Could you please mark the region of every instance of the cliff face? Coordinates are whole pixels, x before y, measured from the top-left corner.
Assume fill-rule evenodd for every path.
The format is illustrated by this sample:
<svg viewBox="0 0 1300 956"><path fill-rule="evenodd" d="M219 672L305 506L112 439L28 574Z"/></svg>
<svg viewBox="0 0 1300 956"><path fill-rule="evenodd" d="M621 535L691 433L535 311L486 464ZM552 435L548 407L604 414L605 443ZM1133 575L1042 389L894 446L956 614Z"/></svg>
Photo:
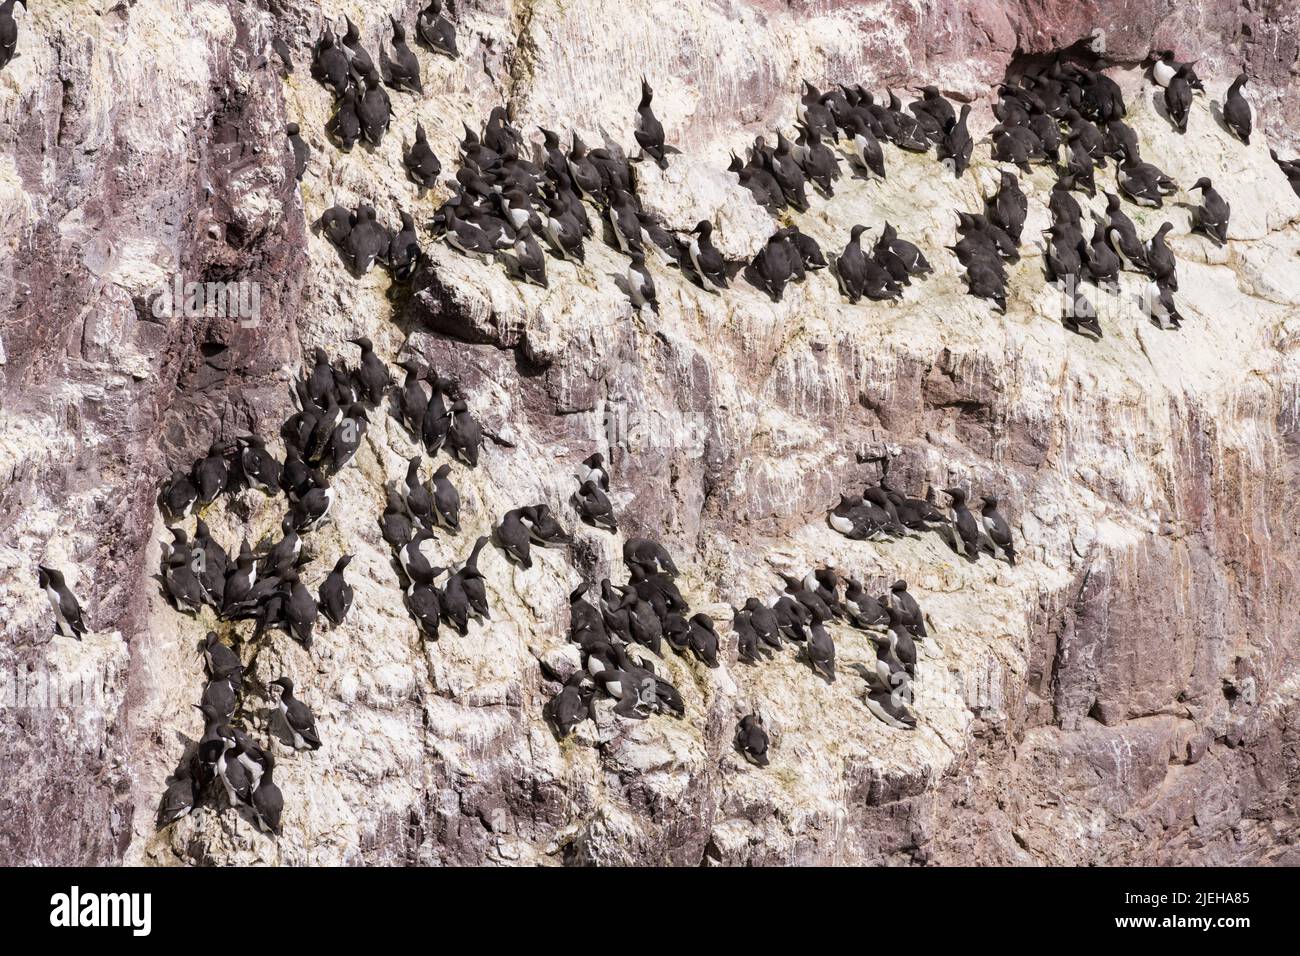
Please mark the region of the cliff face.
<svg viewBox="0 0 1300 956"><path fill-rule="evenodd" d="M1295 143L1297 22L1293 5L1036 3L718 3L457 5L462 60L420 54L427 96L393 93L394 127L380 148L341 154L323 138L329 96L307 76L307 46L323 22L316 3L42 3L20 22L19 56L0 73L0 397L0 607L4 674L86 688L84 707L0 707L3 862L560 863L1294 863L1300 749L1297 480L1300 432L1300 204L1268 155L1268 143ZM791 120L800 78L900 87L932 79L946 91L983 97L1014 59L1065 47L1102 28L1146 156L1185 187L1206 174L1234 207L1225 248L1188 234L1187 193L1163 211L1130 211L1144 237L1173 221L1185 328L1161 333L1138 315L1134 277L1103 303L1101 342L1067 333L1033 242L1016 268L1005 318L965 294L953 256L955 209L976 210L997 180L985 146L959 182L933 160L887 148L887 183L849 182L795 220L829 252L843 247L851 224L889 221L926 251L938 272L894 305L847 306L823 272L773 303L745 283L714 297L656 265L661 316L636 316L613 280L626 260L593 241L585 265L550 264L550 290L514 285L501 271L429 242L430 265L404 290L378 272L355 280L310 224L328 205L372 201L390 225L407 209L423 224L446 193L420 196L402 174L401 151L419 119L450 176L460 131L505 100L529 137L539 125L629 144L638 76L650 77L669 140L682 148L665 173L639 164L641 200L677 229L711 217L729 255L752 254L775 226L725 171L727 152ZM212 620L180 617L158 594L158 480L220 437L277 433L304 353L317 346L356 362L345 340L362 333L390 363L411 354L460 379L490 437L479 469L454 471L465 502L465 532L439 541L441 563L459 560L507 509L546 500L580 541L519 571L492 548L483 557L494 621L423 645L405 611L377 518L415 448L392 419L376 414L361 454L339 477L333 523L307 539L312 591L341 552L352 552L353 614L307 653L280 634L243 648L251 679L241 720L259 740L274 737L265 682L289 673L316 714L326 746L308 755L276 744L286 832L266 840L215 796L192 816L156 833L152 815L168 775L198 735L202 667L193 650ZM565 637L568 592L585 577L622 579L620 538L581 527L568 504L574 464L596 449L610 456L621 531L663 538L677 560L690 604L723 620L750 595L771 598L779 577L829 561L876 585L904 576L930 617L910 734L886 728L861 703L870 642L838 627L839 680L826 686L790 653L752 669L731 660L712 672L669 652L660 668L684 694L686 718L625 722L600 700L594 717L559 744L540 713L554 689L539 661L562 671L578 662ZM1002 494L1025 559L1015 567L960 561L935 536L876 544L844 540L824 520L839 493L876 477L885 452L896 484L912 490L961 482ZM1207 86L1185 138L1172 133L1136 69L1149 44L1197 57ZM155 291L178 274L186 281L247 280L260 288L258 320L155 316ZM206 517L227 550L275 532L284 503L246 493L221 500ZM49 637L48 606L35 584L37 559L66 569L94 630L81 643ZM1227 136L1213 112L1241 61L1250 63L1260 136L1248 149ZM751 769L729 747L736 719L756 710L773 738L772 766ZM411 24L417 3L325 3L359 22L372 54L390 13ZM282 128L297 120L314 152L299 186ZM1047 172L1028 177L1030 238L1046 225ZM268 44L278 35L295 49L295 73L282 78Z"/></svg>

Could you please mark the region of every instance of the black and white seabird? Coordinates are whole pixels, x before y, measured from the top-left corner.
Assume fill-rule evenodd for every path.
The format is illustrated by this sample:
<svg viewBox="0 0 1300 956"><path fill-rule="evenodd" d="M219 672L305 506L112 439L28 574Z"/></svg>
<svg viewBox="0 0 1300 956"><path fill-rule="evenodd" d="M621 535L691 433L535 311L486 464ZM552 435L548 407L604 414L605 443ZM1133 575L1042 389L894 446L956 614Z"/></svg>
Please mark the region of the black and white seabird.
<svg viewBox="0 0 1300 956"><path fill-rule="evenodd" d="M949 488L944 491L952 499L953 521L956 532L954 543L958 551L970 560L977 560L982 545L979 525L967 506L967 494L962 488Z"/></svg>
<svg viewBox="0 0 1300 956"><path fill-rule="evenodd" d="M318 604L301 580L296 570L290 569L281 576L282 588L287 591L283 605L286 622L290 636L305 648L310 649L313 639L313 629L319 613Z"/></svg>
<svg viewBox="0 0 1300 956"><path fill-rule="evenodd" d="M1224 121L1232 133L1244 143L1249 145L1252 128L1252 113L1250 105L1242 93L1242 89L1247 83L1249 79L1244 69L1235 79L1228 90L1222 107Z"/></svg>
<svg viewBox="0 0 1300 956"><path fill-rule="evenodd" d="M644 253L640 250L634 249L629 253L629 262L626 277L630 299L638 310L648 305L654 314L660 313L656 290L653 278L646 266Z"/></svg>
<svg viewBox="0 0 1300 956"><path fill-rule="evenodd" d="M203 506L211 504L226 489L229 477L229 467L226 457L229 446L221 442L215 442L210 446L208 454L195 465L193 481L198 491L198 503Z"/></svg>
<svg viewBox="0 0 1300 956"><path fill-rule="evenodd" d="M432 475L432 517L438 525L457 533L460 529L459 519L460 501L459 493L448 477L451 469L449 464L444 463Z"/></svg>
<svg viewBox="0 0 1300 956"><path fill-rule="evenodd" d="M1200 190L1202 194L1202 205L1193 212L1195 227L1217 243L1221 244L1227 241L1227 231L1230 214L1230 206L1213 187L1210 179L1202 176L1188 191Z"/></svg>
<svg viewBox="0 0 1300 956"><path fill-rule="evenodd" d="M850 577L847 582L843 604L849 622L860 629L880 629L887 625L888 619L885 609L879 601L865 591L860 581L855 578Z"/></svg>
<svg viewBox="0 0 1300 956"><path fill-rule="evenodd" d="M80 640L86 631L79 602L66 583L62 572L43 565L38 565L38 583L46 594L55 618L56 629L59 634Z"/></svg>
<svg viewBox="0 0 1300 956"><path fill-rule="evenodd" d="M689 248L690 259L703 287L708 291L720 292L729 288L725 262L721 254L712 243L711 238L713 226L710 220L702 220L693 228Z"/></svg>
<svg viewBox="0 0 1300 956"><path fill-rule="evenodd" d="M562 738L567 737L572 730L590 715L590 703L596 687L585 671L580 669L571 675L560 692L546 704L546 715L555 726L558 734Z"/></svg>
<svg viewBox="0 0 1300 956"><path fill-rule="evenodd" d="M937 157L951 166L956 178L960 179L970 164L974 142L967 127L971 106L963 103L959 118L949 122L945 129L943 136L937 145Z"/></svg>
<svg viewBox="0 0 1300 956"><path fill-rule="evenodd" d="M1126 267L1133 271L1146 271L1146 258L1144 245L1138 237L1134 223L1122 210L1120 197L1112 193L1106 193L1108 222L1106 236L1111 245L1124 262Z"/></svg>
<svg viewBox="0 0 1300 956"><path fill-rule="evenodd" d="M442 595L432 583L413 581L405 593L407 607L423 637L428 640L437 641L440 620L444 614ZM435 571L440 573L446 569L439 568Z"/></svg>
<svg viewBox="0 0 1300 956"><path fill-rule="evenodd" d="M420 383L426 373L417 360L410 358L399 363L399 367L406 371L406 378L397 393L397 408L401 422L414 439L418 440L422 434L424 417L429 403L429 399Z"/></svg>
<svg viewBox="0 0 1300 956"><path fill-rule="evenodd" d="M520 508L507 511L503 516L495 531L497 540L505 554L514 562L525 569L530 569L532 565L530 543L532 537L524 520L527 509Z"/></svg>
<svg viewBox="0 0 1300 956"><path fill-rule="evenodd" d="M316 750L320 748L321 742L316 729L314 716L308 706L294 696L294 682L287 677L281 677L269 683L280 688L278 707L292 735L295 748Z"/></svg>
<svg viewBox="0 0 1300 956"><path fill-rule="evenodd" d="M534 544L545 547L567 546L573 544L573 538L565 531L547 504L543 503L523 509L530 537Z"/></svg>
<svg viewBox="0 0 1300 956"><path fill-rule="evenodd" d="M743 717L738 724L734 739L734 747L748 761L760 767L766 767L769 763L768 751L769 739L764 729L762 719L754 713Z"/></svg>
<svg viewBox="0 0 1300 956"><path fill-rule="evenodd" d="M828 681L833 683L835 679L835 644L820 620L814 620L809 627L809 635L805 648L805 656L813 670Z"/></svg>
<svg viewBox="0 0 1300 956"><path fill-rule="evenodd" d="M344 572L353 556L345 553L337 561L332 570L321 585L319 591L319 607L335 627L342 623L352 605L354 594L352 586L345 581Z"/></svg>
<svg viewBox="0 0 1300 956"><path fill-rule="evenodd" d="M454 457L470 467L476 467L483 441L482 428L473 416L464 400L457 400L450 408L451 424L446 441L446 448Z"/></svg>
<svg viewBox="0 0 1300 956"><path fill-rule="evenodd" d="M1142 302L1153 323L1163 329L1175 329L1180 328L1184 319L1180 314L1174 301L1171 288L1157 280L1153 279L1143 292Z"/></svg>
<svg viewBox="0 0 1300 956"><path fill-rule="evenodd" d="M277 836L281 834L281 818L284 802L282 792L273 779L275 760L271 753L262 750L261 755L262 774L257 786L252 792L250 801L259 827L263 830Z"/></svg>
<svg viewBox="0 0 1300 956"><path fill-rule="evenodd" d="M689 621L688 642L693 654L708 667L715 668L720 666L718 655L720 640L712 618L707 614L701 612L692 616Z"/></svg>
<svg viewBox="0 0 1300 956"><path fill-rule="evenodd" d="M420 531L399 551L398 560L402 569L411 581L430 585L439 570L435 567L431 545L435 539L429 531Z"/></svg>
<svg viewBox="0 0 1300 956"><path fill-rule="evenodd" d="M414 141L409 150L404 152L403 163L411 179L419 185L427 189L436 186L441 170L441 164L427 139L427 135L422 125L417 122Z"/></svg>
<svg viewBox="0 0 1300 956"><path fill-rule="evenodd" d="M630 567L638 565L648 574L653 574L661 571L675 577L679 572L667 550L658 542L642 537L631 537L623 544L623 555L625 564Z"/></svg>
<svg viewBox="0 0 1300 956"><path fill-rule="evenodd" d="M223 595L222 612L223 617L235 610L247 600L257 580L258 574L256 558L246 538L242 541L240 551L235 560L235 565L225 583Z"/></svg>
<svg viewBox="0 0 1300 956"><path fill-rule="evenodd" d="M233 714L237 705L237 699L235 691L235 683L233 678L214 679L208 681L205 685L201 697L201 703L209 707L223 719L229 719Z"/></svg>
<svg viewBox="0 0 1300 956"><path fill-rule="evenodd" d="M281 463L267 451L263 440L255 434L236 438L236 452L235 461L238 471L239 480L248 487L270 496L278 495L281 476Z"/></svg>
<svg viewBox="0 0 1300 956"><path fill-rule="evenodd" d="M345 152L350 152L362 135L362 128L359 113L359 98L356 86L348 85L341 95L334 114L326 123L326 134Z"/></svg>
<svg viewBox="0 0 1300 956"><path fill-rule="evenodd" d="M1095 225L1092 239L1083 250L1089 274L1095 284L1099 285L1116 282L1122 263L1119 255L1111 246L1107 240L1106 227L1099 222Z"/></svg>
<svg viewBox="0 0 1300 956"><path fill-rule="evenodd" d="M342 39L343 50L348 59L350 67L357 73L364 76L374 68L374 61L362 44L359 29L349 18L345 16L346 31Z"/></svg>
<svg viewBox="0 0 1300 956"><path fill-rule="evenodd" d="M1151 55L1152 61L1150 65L1151 77L1156 84L1166 89L1177 74L1182 71L1191 89L1203 91L1204 87L1196 75L1191 63L1179 63L1175 61L1173 50L1165 50L1157 54L1153 52Z"/></svg>
<svg viewBox="0 0 1300 956"><path fill-rule="evenodd" d="M363 399L372 407L378 406L383 400L386 393L393 385L392 376L384 362L375 354L371 340L366 335L347 340L361 349L361 357L356 376Z"/></svg>
<svg viewBox="0 0 1300 956"><path fill-rule="evenodd" d="M198 789L197 782L192 773L189 761L185 761L169 782L160 802L157 814L157 824L160 828L189 814L198 798Z"/></svg>
<svg viewBox="0 0 1300 956"><path fill-rule="evenodd" d="M910 697L909 682L903 681L898 689L874 688L870 689L865 699L865 704L874 715L888 726L901 730L913 730L918 722L907 706L904 697Z"/></svg>
<svg viewBox="0 0 1300 956"><path fill-rule="evenodd" d="M336 97L342 97L349 88L350 79L348 58L343 49L338 43L332 30L327 26L313 49L313 59L310 72L313 78L330 89Z"/></svg>
<svg viewBox="0 0 1300 956"><path fill-rule="evenodd" d="M184 541L184 532L175 528L172 533L177 539L164 563L163 588L178 611L194 615L207 600L208 596L195 568L202 568L207 560L200 552L197 556Z"/></svg>
<svg viewBox="0 0 1300 956"><path fill-rule="evenodd" d="M845 126L850 157L862 176L868 179L875 178L882 180L887 179L886 174L883 150L878 140L859 113L853 113L848 116Z"/></svg>
<svg viewBox="0 0 1300 956"><path fill-rule="evenodd" d="M1175 130L1180 133L1186 133L1193 94L1184 69L1180 68L1165 86L1164 101L1167 112Z"/></svg>
<svg viewBox="0 0 1300 956"><path fill-rule="evenodd" d="M579 482L594 481L605 491L609 491L610 479L609 472L602 453L595 452L583 460L576 473Z"/></svg>
<svg viewBox="0 0 1300 956"><path fill-rule="evenodd" d="M393 88L418 93L423 91L419 61L413 51L407 46L405 30L396 18L390 17L393 32L391 53L389 57L389 83Z"/></svg>
<svg viewBox="0 0 1300 956"><path fill-rule="evenodd" d="M325 237L334 245L341 250L352 226L352 213L343 206L335 205L325 210L322 214L312 225L313 230L324 233Z"/></svg>
<svg viewBox="0 0 1300 956"><path fill-rule="evenodd" d="M408 544L414 535L414 529L401 496L397 490L390 488L387 493L387 501L385 509L380 519L381 533L385 541L395 550L400 550Z"/></svg>
<svg viewBox="0 0 1300 956"><path fill-rule="evenodd" d="M395 279L399 281L407 281L411 278L423 259L424 254L420 246L419 239L412 215L403 210L400 214L401 227L392 234L385 254L381 253L381 258L386 258L386 262Z"/></svg>
<svg viewBox="0 0 1300 956"><path fill-rule="evenodd" d="M490 542L490 536L480 536L476 541L471 553L464 563L448 580L447 591L460 590L467 604L466 612L477 620L482 621L490 619L490 609L488 604L485 579L477 564L482 551Z"/></svg>
<svg viewBox="0 0 1300 956"><path fill-rule="evenodd" d="M605 529L613 532L617 532L617 523L614 517L612 504L607 496L594 481L588 480L583 482L575 495L577 509L582 520L596 527Z"/></svg>
<svg viewBox="0 0 1300 956"><path fill-rule="evenodd" d="M768 155L768 162L771 173L781 188L786 204L800 211L806 211L809 207L806 192L806 176L802 168L793 154L792 144L787 140L782 132L778 131L776 148Z"/></svg>
<svg viewBox="0 0 1300 956"><path fill-rule="evenodd" d="M661 169L667 169L663 126L655 116L651 107L653 91L643 77L641 85L641 98L638 106L634 132L634 136L644 153L652 158Z"/></svg>
<svg viewBox="0 0 1300 956"><path fill-rule="evenodd" d="M985 532L994 545L1004 554L1009 564L1014 566L1016 562L1016 553L1010 528L1004 517L998 510L999 498L993 495L982 496L981 521Z"/></svg>
<svg viewBox="0 0 1300 956"><path fill-rule="evenodd" d="M371 205L361 205L358 210L352 227L345 241L344 250L348 258L350 266L358 276L367 274L381 256L386 254L391 245L391 237L383 226L378 223L376 210Z"/></svg>
<svg viewBox="0 0 1300 956"><path fill-rule="evenodd" d="M918 603L909 591L907 581L898 578L891 586L887 601L898 610L900 622L914 635L919 638L924 638L928 637L924 615Z"/></svg>
<svg viewBox="0 0 1300 956"><path fill-rule="evenodd" d="M1176 257L1167 244L1166 237L1173 229L1173 223L1166 221L1146 244L1145 251L1148 273L1155 280L1173 291L1178 291L1176 267Z"/></svg>
<svg viewBox="0 0 1300 956"><path fill-rule="evenodd" d="M4 0L0 5L0 70L13 59L15 53L18 35L18 28L13 16L14 0ZM20 4L27 10L27 0L15 0Z"/></svg>
<svg viewBox="0 0 1300 956"><path fill-rule="evenodd" d="M198 498L198 492L188 474L182 469L173 469L171 477L163 486L160 492L160 503L172 521L179 521L189 516Z"/></svg>
<svg viewBox="0 0 1300 956"><path fill-rule="evenodd" d="M527 281L544 288L549 288L545 265L545 254L532 232L531 226L526 222L516 230L513 250L514 254L514 263L521 277Z"/></svg>
<svg viewBox="0 0 1300 956"><path fill-rule="evenodd" d="M418 13L416 26L418 38L436 52L454 59L459 56L454 25L441 12L442 7L441 0L432 0L427 7Z"/></svg>
<svg viewBox="0 0 1300 956"><path fill-rule="evenodd" d="M373 146L379 146L390 124L392 113L391 102L386 91L382 88L380 74L372 67L364 76L364 84L358 97L356 110L363 136L368 143Z"/></svg>
<svg viewBox="0 0 1300 956"><path fill-rule="evenodd" d="M310 157L310 147L301 137L299 123L289 123L286 127L286 132L294 157L294 168L295 180L301 181L307 167Z"/></svg>
<svg viewBox="0 0 1300 956"><path fill-rule="evenodd" d="M232 727L227 724L222 724L217 731L223 743L223 750L216 763L216 770L224 786L230 805L236 807L250 802L252 795L252 778L245 763L239 759L240 749Z"/></svg>
<svg viewBox="0 0 1300 956"><path fill-rule="evenodd" d="M798 252L790 241L788 230L782 229L772 236L751 262L748 271L754 284L776 302L781 300L785 287L802 267Z"/></svg>
<svg viewBox="0 0 1300 956"><path fill-rule="evenodd" d="M319 469L313 468L308 470L310 488L294 502L292 509L295 530L301 533L313 531L323 524L328 515L334 501L334 490Z"/></svg>
<svg viewBox="0 0 1300 956"><path fill-rule="evenodd" d="M1117 173L1118 184L1121 191L1137 204L1151 207L1160 208L1163 204L1163 198L1176 192L1178 188L1177 183L1152 164L1139 161L1131 154L1126 153L1126 157L1119 167Z"/></svg>
<svg viewBox="0 0 1300 956"><path fill-rule="evenodd" d="M620 251L626 254L633 250L644 251L641 237L642 233L635 197L631 193L615 187L611 192L606 211L606 217L610 225L611 232Z"/></svg>

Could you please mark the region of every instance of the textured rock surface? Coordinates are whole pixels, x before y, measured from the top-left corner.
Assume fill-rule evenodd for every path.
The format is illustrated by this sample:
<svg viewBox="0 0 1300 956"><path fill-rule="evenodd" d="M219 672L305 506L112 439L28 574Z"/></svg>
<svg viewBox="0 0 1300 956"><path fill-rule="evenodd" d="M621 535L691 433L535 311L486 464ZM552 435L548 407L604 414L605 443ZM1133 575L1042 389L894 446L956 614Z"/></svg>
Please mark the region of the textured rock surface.
<svg viewBox="0 0 1300 956"><path fill-rule="evenodd" d="M307 77L303 48L322 23L317 3L97 2L34 5L0 85L0 475L0 606L5 674L82 675L94 699L82 708L0 708L0 860L7 862L673 862L1293 863L1300 756L1297 508L1300 207L1259 141L1246 150L1222 132L1210 111L1243 58L1260 79L1251 93L1271 141L1294 145L1297 31L1293 4L1129 3L1110 16L1096 3L861 4L655 3L458 4L463 60L422 57L428 97L394 96L394 131L378 150L341 155L323 140L327 95ZM845 306L823 273L773 305L747 285L715 298L659 269L660 319L636 319L611 279L623 260L591 245L586 267L553 264L551 290L523 289L438 245L414 295L389 298L385 276L353 280L308 225L328 204L370 198L386 220L435 206L401 176L400 149L420 118L445 164L461 127L506 98L529 133L538 123L628 142L637 74L656 83L658 114L683 152L664 175L644 168L643 196L677 228L711 215L728 252L752 250L773 226L722 171L727 151L789 119L799 78L900 85L932 77L951 93L982 94L1015 57L1067 46L1099 27L1118 60L1140 60L1152 43L1200 56L1211 96L1197 103L1186 140L1170 134L1138 73L1119 69L1146 154L1185 185L1208 174L1234 206L1233 242L1221 250L1186 234L1187 209L1173 205L1186 329L1163 335L1138 319L1131 281L1108 306L1101 343L1068 335L1034 252L1018 266L1005 319L964 295L952 257L952 209L974 209L995 175L983 149L962 182L890 148L887 185L850 184L798 220L827 247L841 247L853 222L891 221L928 251L939 273L895 306ZM616 502L626 530L663 536L681 563L691 604L716 613L827 557L877 583L906 576L932 619L911 734L886 729L865 710L855 665L873 660L866 640L839 629L840 680L827 687L792 659L709 671L670 655L662 666L686 697L687 719L624 723L607 706L560 745L542 720L542 659L564 669L566 596L582 575L614 570L621 542L585 529L574 553L547 552L528 573L485 555L494 624L423 647L404 611L377 524L383 488L414 450L392 421L379 422L340 481L336 522L311 538L313 589L341 550L353 551L354 614L308 654L278 634L257 651L244 722L268 737L264 681L288 672L316 712L327 744L310 756L279 747L286 835L272 843L217 803L157 834L152 815L165 778L196 734L201 667L192 650L210 622L181 619L157 595L157 480L222 435L277 430L303 351L368 333L387 360L414 353L463 378L492 439L478 471L456 471L470 519L440 556L456 560L506 509L544 499L567 511L573 463L612 442ZM896 445L899 484L969 482L1004 491L1027 558L1017 569L960 563L934 538L880 545L846 542L824 525L836 493L877 474L861 457ZM259 282L261 321L154 318L151 292L173 277ZM34 582L38 558L66 568L95 632L80 644L48 636L47 607ZM248 494L215 505L209 523L228 549L275 530L280 506ZM735 719L757 709L774 742L772 767L756 772L729 749ZM390 12L410 22L416 3L325 3L356 18L371 43ZM281 131L297 119L315 152L299 189ZM298 49L298 72L284 80L264 59L276 33ZM1030 235L1046 221L1042 172L1032 177ZM1133 213L1145 235L1163 216Z"/></svg>

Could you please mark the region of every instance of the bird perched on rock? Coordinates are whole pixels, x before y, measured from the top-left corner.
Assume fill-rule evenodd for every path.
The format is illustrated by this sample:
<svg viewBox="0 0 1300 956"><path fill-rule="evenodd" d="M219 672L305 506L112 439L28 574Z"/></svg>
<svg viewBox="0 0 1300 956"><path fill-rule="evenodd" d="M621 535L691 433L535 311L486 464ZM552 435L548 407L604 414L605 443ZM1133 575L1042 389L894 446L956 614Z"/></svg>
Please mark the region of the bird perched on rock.
<svg viewBox="0 0 1300 956"><path fill-rule="evenodd" d="M86 631L79 602L75 595L66 583L63 572L40 564L38 568L38 583L46 595L54 615L56 632L64 636L80 640Z"/></svg>
<svg viewBox="0 0 1300 956"><path fill-rule="evenodd" d="M275 761L271 753L263 751L261 755L262 773L258 786L252 792L250 801L259 827L266 832L278 836L281 832L281 818L284 802L282 793L273 780Z"/></svg>
<svg viewBox="0 0 1300 956"><path fill-rule="evenodd" d="M419 94L423 92L419 60L407 45L405 30L396 18L390 17L393 32L392 39L392 49L389 59L389 71L388 82L393 88Z"/></svg>
<svg viewBox="0 0 1300 956"><path fill-rule="evenodd" d="M14 57L16 49L18 34L18 27L13 15L15 0L3 0L0 4L0 69L4 68ZM27 0L16 0L26 11L27 7Z"/></svg>
<svg viewBox="0 0 1300 956"><path fill-rule="evenodd" d="M414 141L410 148L403 154L403 163L411 179L425 189L436 187L441 170L441 164L429 143L423 125L417 122Z"/></svg>
<svg viewBox="0 0 1300 956"><path fill-rule="evenodd" d="M420 11L417 16L417 37L434 51L454 59L459 56L454 25L441 13L442 5L440 0L432 0L427 7Z"/></svg>
<svg viewBox="0 0 1300 956"><path fill-rule="evenodd" d="M1169 81L1164 90L1164 101L1168 115L1175 130L1180 133L1186 132L1193 94L1184 68L1180 68Z"/></svg>
<svg viewBox="0 0 1300 956"><path fill-rule="evenodd" d="M351 82L348 58L331 29L327 26L313 48L313 59L310 72L313 78L331 90L336 97L343 97Z"/></svg>
<svg viewBox="0 0 1300 956"><path fill-rule="evenodd" d="M1010 529L1005 519L998 509L1000 499L993 495L984 495L982 499L981 522L985 532L996 548L1002 552L1009 564L1014 566L1016 562L1016 553Z"/></svg>
<svg viewBox="0 0 1300 956"><path fill-rule="evenodd" d="M381 78L377 70L372 66L364 75L357 101L356 112L361 127L362 135L371 146L378 146L389 127L392 113L391 102L381 83Z"/></svg>
<svg viewBox="0 0 1300 956"><path fill-rule="evenodd" d="M359 27L345 15L346 29L341 41L344 54L348 59L350 68L358 74L363 76L371 71L374 67L374 61L362 44Z"/></svg>
<svg viewBox="0 0 1300 956"><path fill-rule="evenodd" d="M651 107L653 91L643 77L641 85L641 98L638 106L634 132L634 136L644 153L652 158L661 169L667 169L666 147L664 141L665 136L663 126L655 116Z"/></svg>
<svg viewBox="0 0 1300 956"><path fill-rule="evenodd" d="M1244 70L1236 77L1227 92L1223 106L1223 118L1230 131L1245 144L1249 145L1252 128L1252 113L1250 105L1241 92L1249 78Z"/></svg>
<svg viewBox="0 0 1300 956"><path fill-rule="evenodd" d="M578 670L571 675L560 692L546 704L546 715L555 726L558 734L562 738L567 737L570 731L590 715L590 703L595 691L595 685L584 670Z"/></svg>
<svg viewBox="0 0 1300 956"><path fill-rule="evenodd" d="M1156 233L1147 243L1144 251L1149 275L1155 280L1166 286L1172 291L1178 291L1176 267L1176 257L1167 244L1166 237L1173 229L1172 223L1165 221Z"/></svg>
<svg viewBox="0 0 1300 956"><path fill-rule="evenodd" d="M905 698L910 698L907 682L903 682L901 689L874 688L869 690L864 702L870 711L886 725L899 730L911 730L916 727L917 719L907 706Z"/></svg>
<svg viewBox="0 0 1300 956"><path fill-rule="evenodd" d="M301 137L299 123L289 123L286 127L286 132L294 157L294 163L295 179L300 181L305 173L310 157L310 147Z"/></svg>
<svg viewBox="0 0 1300 956"><path fill-rule="evenodd" d="M1188 191L1200 190L1202 194L1202 204L1193 213L1194 227L1217 243L1222 244L1227 241L1227 231L1230 215L1230 206L1214 188L1210 179L1202 176Z"/></svg>
<svg viewBox="0 0 1300 956"><path fill-rule="evenodd" d="M955 546L959 552L972 561L977 560L982 547L980 526L967 506L967 494L962 488L949 488L944 491L952 500L953 524L956 530Z"/></svg>
<svg viewBox="0 0 1300 956"><path fill-rule="evenodd" d="M967 127L971 106L963 103L959 117L949 122L945 127L944 134L937 146L937 157L950 164L956 178L960 179L970 164L974 143Z"/></svg>
<svg viewBox="0 0 1300 956"><path fill-rule="evenodd" d="M764 729L762 719L754 714L743 716L738 725L734 739L734 746L748 761L759 767L766 767L769 763L768 753L769 739Z"/></svg>
<svg viewBox="0 0 1300 956"><path fill-rule="evenodd" d="M353 556L345 553L336 562L332 570L321 585L319 591L319 606L329 621L336 626L342 623L352 605L354 594L352 586L345 581L344 572Z"/></svg>
<svg viewBox="0 0 1300 956"><path fill-rule="evenodd" d="M278 708L291 732L295 748L316 750L320 748L321 742L316 729L314 716L308 706L294 696L294 682L287 677L281 677L269 683L279 689Z"/></svg>
<svg viewBox="0 0 1300 956"><path fill-rule="evenodd" d="M157 814L157 826L160 828L189 814L198 798L198 784L188 759L178 769L171 779L161 799Z"/></svg>
<svg viewBox="0 0 1300 956"><path fill-rule="evenodd" d="M385 227L378 223L376 211L373 206L366 204L360 206L356 212L351 228L344 242L344 251L349 261L349 265L357 275L366 275L381 256L386 254L391 244L391 237Z"/></svg>
<svg viewBox="0 0 1300 956"><path fill-rule="evenodd" d="M813 670L833 684L835 678L835 646L833 640L820 621L813 621L809 629L809 637L805 647L805 656Z"/></svg>

